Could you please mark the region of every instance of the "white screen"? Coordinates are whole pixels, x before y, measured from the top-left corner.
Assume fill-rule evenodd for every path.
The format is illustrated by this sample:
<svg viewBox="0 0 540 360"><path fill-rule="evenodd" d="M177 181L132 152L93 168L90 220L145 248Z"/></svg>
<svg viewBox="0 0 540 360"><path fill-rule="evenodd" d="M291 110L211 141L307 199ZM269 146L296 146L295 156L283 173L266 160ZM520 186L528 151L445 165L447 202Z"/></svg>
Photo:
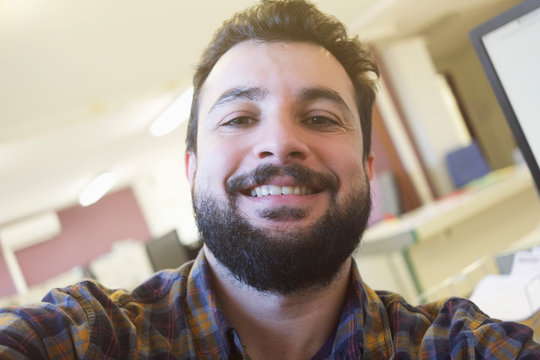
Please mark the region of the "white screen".
<svg viewBox="0 0 540 360"><path fill-rule="evenodd" d="M484 36L482 40L503 86L535 158L537 162L540 158L540 8Z"/></svg>

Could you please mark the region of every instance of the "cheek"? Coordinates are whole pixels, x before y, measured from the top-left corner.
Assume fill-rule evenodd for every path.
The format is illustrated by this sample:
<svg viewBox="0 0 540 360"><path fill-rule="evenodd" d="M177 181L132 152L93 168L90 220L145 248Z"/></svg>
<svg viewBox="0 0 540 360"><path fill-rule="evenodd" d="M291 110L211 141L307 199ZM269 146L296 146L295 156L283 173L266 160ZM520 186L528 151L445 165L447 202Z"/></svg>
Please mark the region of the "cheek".
<svg viewBox="0 0 540 360"><path fill-rule="evenodd" d="M356 190L360 187L364 186L365 184L369 182L364 164L360 162L361 163L351 163L347 168L347 173L345 174L345 178L344 182L346 182L348 188L352 188Z"/></svg>
<svg viewBox="0 0 540 360"><path fill-rule="evenodd" d="M325 159L323 161L340 174L345 173L354 174L358 174L358 170L364 172L364 164L362 154L362 149L354 144L347 146L346 141L336 140L325 147L324 151L319 151L319 156Z"/></svg>
<svg viewBox="0 0 540 360"><path fill-rule="evenodd" d="M326 162L333 173L338 176L342 190L346 192L353 188L357 189L361 184L366 182L366 167L362 159L362 156L357 154L354 150L349 151L343 150L330 156L327 153Z"/></svg>
<svg viewBox="0 0 540 360"><path fill-rule="evenodd" d="M225 184L228 178L235 172L238 167L239 162L243 158L242 154L238 149L238 145L232 144L223 144L223 142L217 141L213 142L209 141L199 149L205 149L198 154L198 167L195 181L196 183L196 188L203 190L209 190L213 192L220 192L225 190Z"/></svg>

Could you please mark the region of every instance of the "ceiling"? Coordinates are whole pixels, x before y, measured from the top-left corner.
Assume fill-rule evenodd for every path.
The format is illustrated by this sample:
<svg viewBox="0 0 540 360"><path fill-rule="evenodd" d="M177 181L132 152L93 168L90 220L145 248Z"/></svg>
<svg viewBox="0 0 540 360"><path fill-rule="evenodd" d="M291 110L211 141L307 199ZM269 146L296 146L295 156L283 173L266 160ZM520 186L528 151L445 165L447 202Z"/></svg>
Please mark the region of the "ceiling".
<svg viewBox="0 0 540 360"><path fill-rule="evenodd" d="M164 154L176 151L181 166L185 125L168 135L159 138L151 136L148 129L152 121L190 85L193 69L201 52L220 23L237 11L253 3L247 0L210 1L158 0L152 2L140 0L0 0L0 225L43 210L62 208L76 203L80 191L96 175L106 170L114 172L119 179L117 187L129 185L145 166ZM419 34L426 36L431 50L441 56L464 45L470 28L509 6L509 1L503 0L318 0L319 8L336 16L362 38L374 42Z"/></svg>

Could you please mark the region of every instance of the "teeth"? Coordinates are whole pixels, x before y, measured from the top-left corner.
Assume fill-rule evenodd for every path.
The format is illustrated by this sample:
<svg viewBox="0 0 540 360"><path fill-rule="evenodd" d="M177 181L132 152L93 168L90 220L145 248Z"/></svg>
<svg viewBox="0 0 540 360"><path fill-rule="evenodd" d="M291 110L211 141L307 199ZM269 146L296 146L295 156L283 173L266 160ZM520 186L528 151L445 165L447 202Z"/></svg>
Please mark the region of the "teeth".
<svg viewBox="0 0 540 360"><path fill-rule="evenodd" d="M293 194L293 187L289 186L283 186L281 189L281 193L284 195Z"/></svg>
<svg viewBox="0 0 540 360"><path fill-rule="evenodd" d="M280 186L270 185L269 187L269 191L270 195L281 195L281 188Z"/></svg>
<svg viewBox="0 0 540 360"><path fill-rule="evenodd" d="M262 197L270 195L288 195L292 194L297 195L309 195L313 194L313 190L305 186L285 186L267 185L263 185L255 188L251 190L251 196L256 197Z"/></svg>

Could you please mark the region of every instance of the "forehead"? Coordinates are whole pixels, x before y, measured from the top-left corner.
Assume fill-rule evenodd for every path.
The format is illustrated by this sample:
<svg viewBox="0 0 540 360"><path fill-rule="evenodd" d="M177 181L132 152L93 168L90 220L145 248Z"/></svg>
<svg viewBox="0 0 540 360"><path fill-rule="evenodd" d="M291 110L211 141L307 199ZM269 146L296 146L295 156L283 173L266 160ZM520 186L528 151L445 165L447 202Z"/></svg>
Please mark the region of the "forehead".
<svg viewBox="0 0 540 360"><path fill-rule="evenodd" d="M351 80L343 67L331 53L321 46L309 43L297 42L259 42L250 40L235 45L220 58L208 76L201 90L199 114L203 119L213 102L223 94L231 89L242 87L257 87L263 89L274 97L295 95L300 89L311 88L328 88L339 94L354 113L358 114L354 93L354 88Z"/></svg>

